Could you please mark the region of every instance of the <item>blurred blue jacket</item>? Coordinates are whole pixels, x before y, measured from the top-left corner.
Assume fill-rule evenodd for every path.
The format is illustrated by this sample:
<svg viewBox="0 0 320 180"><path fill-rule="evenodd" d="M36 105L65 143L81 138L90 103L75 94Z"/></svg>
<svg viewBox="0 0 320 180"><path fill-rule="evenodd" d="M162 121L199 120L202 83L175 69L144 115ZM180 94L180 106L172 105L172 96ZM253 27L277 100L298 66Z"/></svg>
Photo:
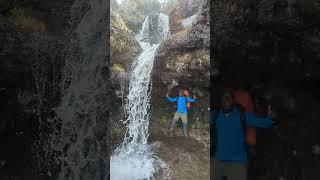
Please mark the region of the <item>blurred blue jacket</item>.
<svg viewBox="0 0 320 180"><path fill-rule="evenodd" d="M177 102L177 111L175 112L184 113L188 113L187 107L186 103L189 102L196 102L196 99L193 99L189 97L179 96L173 98L169 97L166 99L170 102Z"/></svg>
<svg viewBox="0 0 320 180"><path fill-rule="evenodd" d="M241 114L240 109L236 107L233 107L229 115L227 116L220 110L210 113L210 124L215 126L214 130L217 137L215 137L216 140L215 157L218 160L224 161L243 162L247 162L247 154L246 150L244 132L242 123L240 118ZM244 112L244 118L246 126L250 127L254 127L267 128L272 126L272 120L269 118L260 118L256 116L249 112Z"/></svg>

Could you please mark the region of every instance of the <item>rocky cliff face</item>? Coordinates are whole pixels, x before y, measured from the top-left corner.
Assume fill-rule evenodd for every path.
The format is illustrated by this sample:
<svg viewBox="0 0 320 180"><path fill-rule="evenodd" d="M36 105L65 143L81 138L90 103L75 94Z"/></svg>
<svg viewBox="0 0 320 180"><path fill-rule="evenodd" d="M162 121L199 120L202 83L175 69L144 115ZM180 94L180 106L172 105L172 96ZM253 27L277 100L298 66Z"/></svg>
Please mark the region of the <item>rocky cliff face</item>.
<svg viewBox="0 0 320 180"><path fill-rule="evenodd" d="M0 159L4 164L0 170L0 175L3 179L22 178L28 178L30 179L39 177L37 163L32 146L38 138L39 128L39 111L46 112L59 103L60 92L58 84L60 81L63 64L65 41L62 35L66 24L66 17L58 15L63 13L64 9L73 2L67 1L64 2L58 1L47 3L43 2L25 1L1 1L0 20L0 28L1 50L0 57L2 60L0 64L1 72L0 85L1 83L1 114L2 118L0 131L2 146L5 147L0 153ZM32 170L27 167L34 167ZM44 155L39 152L39 156Z"/></svg>
<svg viewBox="0 0 320 180"><path fill-rule="evenodd" d="M172 105L168 104L163 97L164 97L167 92L173 97L177 95L177 88L187 88L191 93L199 98L199 102L192 105L192 111L189 116L189 121L192 128L197 119L200 119L202 127L206 125L205 113L209 104L210 94L210 44L209 9L210 11L209 1L203 0L205 1L189 1L190 2L198 5L199 9L186 6L187 1L183 1L178 1L170 14L170 24L174 23L178 23L181 25L182 20L191 15L195 15L194 21L185 29L181 28L175 29L171 27L171 36L169 37L161 43L157 51L152 77L152 115L155 119L155 121L165 121L170 122L171 118L171 113L175 111ZM180 16L175 16L175 12ZM180 9L177 13L177 9Z"/></svg>
<svg viewBox="0 0 320 180"><path fill-rule="evenodd" d="M49 151L47 142L39 142L39 139L44 139L52 135L53 131L59 131L59 127L55 126L54 123L46 120L55 117L52 108L57 106L61 102L62 76L66 57L76 54L78 52L70 50L67 46L78 45L79 42L70 42L71 37L79 35L72 31L78 26L82 16L91 5L83 3L79 7L79 11L71 11L74 1L56 1L52 2L27 0L29 1L0 1L0 27L1 51L0 55L2 60L0 65L1 71L1 116L3 117L0 128L1 140L3 148L0 153L1 164L0 173L1 178L6 179L37 179L41 178L48 179L50 175L57 177L59 170L54 164L53 157L58 154L43 153L45 148ZM96 36L99 40L103 41L104 39ZM101 23L107 24L107 22L101 21Z"/></svg>
<svg viewBox="0 0 320 180"><path fill-rule="evenodd" d="M119 76L124 76L124 78L128 75L128 71L130 71L130 68L133 61L138 55L141 51L140 45L139 44L132 33L131 33L122 19L120 15L115 12L111 12L110 39L111 51L111 64L112 76L115 78Z"/></svg>
<svg viewBox="0 0 320 180"><path fill-rule="evenodd" d="M277 123L272 130L258 130L257 149L257 167L252 170L254 179L313 179L319 176L315 170L319 165L318 154L314 150L320 143L313 138L320 136L316 131L319 127L319 123L313 118L319 115L316 110L319 106L318 89L313 85L318 83L320 76L316 71L319 67L319 25L319 2L311 0L303 2L299 0L293 1L286 0L276 1L257 0L247 1L230 1L215 1L211 6L211 45L213 49L213 59L219 71L216 77L232 80L237 76L248 81L251 86L264 82L266 83L260 87L260 94L252 90L254 96L267 98L278 113ZM267 173L261 169L268 169ZM213 86L218 88L219 84ZM312 167L312 163L317 164Z"/></svg>
<svg viewBox="0 0 320 180"><path fill-rule="evenodd" d="M175 34L170 37L161 43L157 53L153 79L155 86L171 86L172 81L189 86L196 86L204 88L209 86L210 73L210 58L209 49L210 45L209 40L209 35L210 31L209 24L209 1L204 1L195 19L195 22L188 28Z"/></svg>
<svg viewBox="0 0 320 180"><path fill-rule="evenodd" d="M172 34L174 34L182 30L183 28L181 24L181 22L182 20L198 13L200 9L203 2L203 0L178 0L175 2L175 6L173 6L173 9L169 12L170 22L170 30Z"/></svg>
<svg viewBox="0 0 320 180"><path fill-rule="evenodd" d="M50 92L45 98L54 98L58 96L59 87L56 86L59 81L61 74L61 70L64 63L64 49L66 41L64 36L62 35L66 24L66 17L62 17L52 13L55 9L58 12L62 12L64 8L71 4L71 2L59 3L60 2L47 4L42 2L36 3L31 1L20 2L14 3L7 3L7 6L3 6L1 13L1 26L0 30L1 46L1 83L3 89L11 88L15 89L12 91L20 92L24 95L29 95L29 101L22 102L26 105L32 101L38 101L36 95L37 91L41 91L35 81L36 75L43 74L43 78L48 78L43 87ZM43 10L51 13L43 13ZM60 24L59 26L55 26L55 24ZM57 102L51 102L52 105Z"/></svg>
<svg viewBox="0 0 320 180"><path fill-rule="evenodd" d="M157 56L160 57L165 56L165 55L175 51L181 51L192 50L198 48L210 49L210 15L209 13L210 9L210 5L209 1L203 1L202 5L201 3L201 8L196 17L195 20L191 26L185 30L177 32L176 34L172 33L172 37L163 42L160 46L158 52Z"/></svg>
<svg viewBox="0 0 320 180"><path fill-rule="evenodd" d="M297 78L307 76L319 77L318 73L312 70L311 64L318 66L319 52L316 51L319 49L319 29L316 24L320 21L318 15L313 16L312 21L310 21L310 14L315 14L319 9L316 1L309 1L304 4L299 1L284 1L249 1L251 2L238 1L216 2L212 10L212 27L212 40L211 44L214 45L216 54L221 59L226 56L228 50L239 55L239 59L247 59L243 60L254 64L258 63L270 64L278 75L285 71L291 69L297 73L286 75ZM306 68L300 69L296 67L302 67L302 64Z"/></svg>

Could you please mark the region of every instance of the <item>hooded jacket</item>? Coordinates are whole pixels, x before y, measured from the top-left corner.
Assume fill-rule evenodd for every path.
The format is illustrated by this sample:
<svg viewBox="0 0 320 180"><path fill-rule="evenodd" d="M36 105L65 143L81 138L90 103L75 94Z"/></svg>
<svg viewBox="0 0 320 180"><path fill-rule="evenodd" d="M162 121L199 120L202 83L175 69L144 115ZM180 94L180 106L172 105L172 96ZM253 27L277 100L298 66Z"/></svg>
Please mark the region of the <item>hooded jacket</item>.
<svg viewBox="0 0 320 180"><path fill-rule="evenodd" d="M219 110L216 115L212 113L210 119L212 125L214 124L215 128L216 142L215 154L215 158L222 161L243 162L247 162L247 155L245 143L243 126L240 117L240 109L234 106L228 116L221 110ZM246 126L253 127L267 128L272 126L272 120L269 118L262 118L254 116L251 112L244 112L244 118Z"/></svg>

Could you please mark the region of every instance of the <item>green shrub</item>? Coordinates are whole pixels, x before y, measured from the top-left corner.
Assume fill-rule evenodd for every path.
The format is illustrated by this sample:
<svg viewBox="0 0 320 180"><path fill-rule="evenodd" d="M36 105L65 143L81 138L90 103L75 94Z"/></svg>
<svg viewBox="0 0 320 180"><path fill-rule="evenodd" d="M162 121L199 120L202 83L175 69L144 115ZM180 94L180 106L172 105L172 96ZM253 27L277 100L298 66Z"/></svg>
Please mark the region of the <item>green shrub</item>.
<svg viewBox="0 0 320 180"><path fill-rule="evenodd" d="M161 126L166 126L168 122L169 119L167 114L163 113L162 112L159 116L159 122Z"/></svg>

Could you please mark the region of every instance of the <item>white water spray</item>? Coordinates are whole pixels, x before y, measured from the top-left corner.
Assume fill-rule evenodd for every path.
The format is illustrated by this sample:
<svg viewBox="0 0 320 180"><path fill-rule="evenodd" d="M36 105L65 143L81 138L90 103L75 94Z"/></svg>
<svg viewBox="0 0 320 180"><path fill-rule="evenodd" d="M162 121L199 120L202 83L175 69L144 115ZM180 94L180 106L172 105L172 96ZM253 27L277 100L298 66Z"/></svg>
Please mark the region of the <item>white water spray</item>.
<svg viewBox="0 0 320 180"><path fill-rule="evenodd" d="M98 135L103 136L107 125L105 116L106 108L106 80L104 72L106 65L106 59L107 53L106 49L107 35L105 27L107 23L106 19L107 15L107 2L96 0L89 1L83 0L75 0L70 8L69 17L70 15L69 27L64 37L66 44L64 64L62 75L62 83L57 87L61 87L61 101L59 105L52 109L52 117L43 120L40 125L51 130L47 136L43 137L39 140L39 144L44 146L40 147L44 153L46 162L43 166L48 166L46 174L54 179L63 180L96 180L107 175L106 168L107 161L104 155L105 144ZM38 74L36 79L37 85L45 85L42 79L44 75ZM40 86L39 90L45 89Z"/></svg>
<svg viewBox="0 0 320 180"><path fill-rule="evenodd" d="M151 145L147 144L148 136L149 117L148 110L150 106L151 78L151 73L153 66L154 56L159 44L154 45L150 45L146 37L150 37L149 19L148 16L143 24L141 32L136 37L143 51L133 63L133 68L130 79L129 89L129 93L127 97L126 108L127 117L126 121L128 130L123 142L115 151L110 161L111 180L127 180L131 179L135 180L142 179L150 179L161 170L163 171L162 178L164 179L169 178L169 170L165 163L161 160L153 153ZM155 30L159 32L161 41L169 35L169 16L159 13L158 26Z"/></svg>

